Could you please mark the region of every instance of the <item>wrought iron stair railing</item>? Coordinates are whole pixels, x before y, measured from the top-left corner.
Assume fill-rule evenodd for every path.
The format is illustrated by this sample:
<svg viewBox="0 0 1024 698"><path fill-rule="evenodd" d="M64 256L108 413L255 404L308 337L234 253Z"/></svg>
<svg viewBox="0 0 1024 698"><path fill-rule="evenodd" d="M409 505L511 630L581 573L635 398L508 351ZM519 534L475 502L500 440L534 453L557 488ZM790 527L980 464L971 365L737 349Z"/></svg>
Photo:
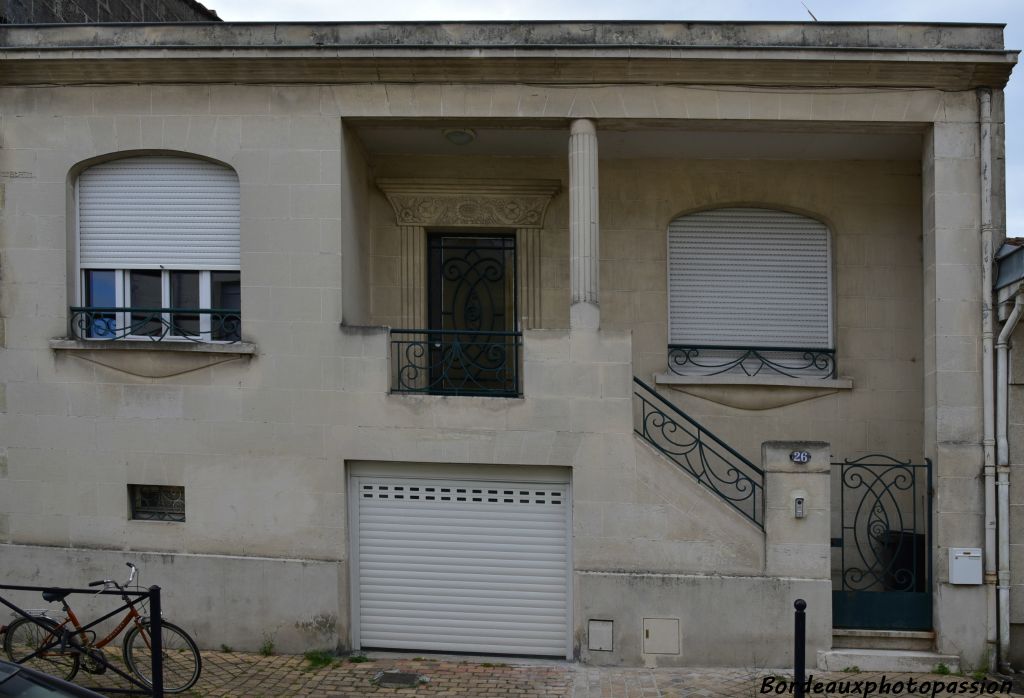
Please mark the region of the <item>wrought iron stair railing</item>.
<svg viewBox="0 0 1024 698"><path fill-rule="evenodd" d="M743 516L764 530L764 472L638 378L634 377L634 432L656 450L692 476L702 485L714 493Z"/></svg>

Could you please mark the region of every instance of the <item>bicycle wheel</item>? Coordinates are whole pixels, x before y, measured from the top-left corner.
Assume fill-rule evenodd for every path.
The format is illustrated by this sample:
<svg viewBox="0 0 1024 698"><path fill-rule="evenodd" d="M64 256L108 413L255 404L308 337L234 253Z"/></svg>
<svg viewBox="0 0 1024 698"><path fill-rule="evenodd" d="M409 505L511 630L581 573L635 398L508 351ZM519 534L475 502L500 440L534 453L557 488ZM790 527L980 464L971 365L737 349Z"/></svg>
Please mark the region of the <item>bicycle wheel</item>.
<svg viewBox="0 0 1024 698"><path fill-rule="evenodd" d="M30 619L20 618L8 626L4 639L4 650L10 661L70 681L76 674L79 668L80 654L70 649L61 650L59 643L59 625L52 620L45 618ZM57 642L56 646L40 652L27 661L21 661L36 652L39 648Z"/></svg>
<svg viewBox="0 0 1024 698"><path fill-rule="evenodd" d="M194 641L184 630L164 620L162 624L163 662L163 674L164 692L169 693L178 693L188 690L198 681L201 671L201 657ZM129 669L147 686L152 686L151 675L152 659L150 631L150 624L148 620L143 623L143 630L137 624L125 636L123 650L124 660Z"/></svg>

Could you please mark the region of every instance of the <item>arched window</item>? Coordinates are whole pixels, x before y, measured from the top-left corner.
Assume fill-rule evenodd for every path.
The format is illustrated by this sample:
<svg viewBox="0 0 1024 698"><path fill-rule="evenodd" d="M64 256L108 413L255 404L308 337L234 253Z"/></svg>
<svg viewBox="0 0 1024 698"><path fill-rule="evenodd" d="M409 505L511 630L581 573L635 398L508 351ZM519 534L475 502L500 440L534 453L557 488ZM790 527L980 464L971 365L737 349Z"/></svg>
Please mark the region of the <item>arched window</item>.
<svg viewBox="0 0 1024 698"><path fill-rule="evenodd" d="M238 177L231 168L204 160L177 156L145 156L120 159L92 166L82 172L77 180L78 248L82 306L73 310L72 329L82 339L114 339L137 338L225 342L240 340L240 214Z"/></svg>
<svg viewBox="0 0 1024 698"><path fill-rule="evenodd" d="M833 345L831 235L822 222L787 211L756 208L722 208L682 216L670 222L668 251L669 363L671 371L684 375L743 374L833 377L835 371Z"/></svg>

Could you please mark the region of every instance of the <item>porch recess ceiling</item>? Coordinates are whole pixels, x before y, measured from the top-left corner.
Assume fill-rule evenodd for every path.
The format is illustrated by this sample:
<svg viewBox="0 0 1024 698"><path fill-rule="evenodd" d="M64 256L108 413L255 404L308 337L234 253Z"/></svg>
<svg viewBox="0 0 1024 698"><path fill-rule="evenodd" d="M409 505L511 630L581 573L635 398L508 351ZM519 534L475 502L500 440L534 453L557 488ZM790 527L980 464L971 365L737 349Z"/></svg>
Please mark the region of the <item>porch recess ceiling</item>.
<svg viewBox="0 0 1024 698"><path fill-rule="evenodd" d="M920 160L922 144L919 129L906 127L899 130L858 130L817 131L804 124L795 124L790 131L768 126L763 130L726 130L712 125L656 128L633 127L606 128L602 121L598 126L599 150L601 159L660 158L688 159L827 160ZM568 124L552 124L551 128L514 128L468 122L415 124L411 122L393 124L375 122L351 124L370 155L407 155L565 157L568 145ZM454 145L444 138L445 128L472 128L477 138L467 145Z"/></svg>

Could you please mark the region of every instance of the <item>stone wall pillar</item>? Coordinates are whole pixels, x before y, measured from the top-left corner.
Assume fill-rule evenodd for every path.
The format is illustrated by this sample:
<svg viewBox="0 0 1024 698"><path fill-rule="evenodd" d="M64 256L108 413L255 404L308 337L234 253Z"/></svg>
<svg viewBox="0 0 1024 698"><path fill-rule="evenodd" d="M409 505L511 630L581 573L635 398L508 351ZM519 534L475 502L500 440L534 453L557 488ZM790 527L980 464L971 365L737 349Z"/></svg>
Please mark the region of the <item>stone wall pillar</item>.
<svg viewBox="0 0 1024 698"><path fill-rule="evenodd" d="M572 122L569 144L569 177L571 254L570 277L572 295L570 313L570 324L572 328L595 329L600 326L599 296L599 208L598 185L598 146L595 124L589 119L579 119Z"/></svg>
<svg viewBox="0 0 1024 698"><path fill-rule="evenodd" d="M948 578L948 548L985 546L983 391L981 264L990 262L990 249L982 262L980 129L977 120L958 123L937 122L925 136L922 163L924 321L924 455L933 460L933 526L931 548L933 558L934 626L938 652L960 655L969 666L986 667L995 648L986 643L987 598L985 585L952 585ZM993 206L994 219L1003 208L999 195Z"/></svg>
<svg viewBox="0 0 1024 698"><path fill-rule="evenodd" d="M766 544L765 571L768 576L831 580L830 550L831 542L830 470L831 452L830 444L822 442L764 442L762 446L762 462L765 473L765 528ZM803 518L796 517L796 500L803 497ZM831 608L825 613L818 609L815 618L826 617L831 625ZM802 457L791 457L795 454L809 454L808 462L798 462Z"/></svg>

